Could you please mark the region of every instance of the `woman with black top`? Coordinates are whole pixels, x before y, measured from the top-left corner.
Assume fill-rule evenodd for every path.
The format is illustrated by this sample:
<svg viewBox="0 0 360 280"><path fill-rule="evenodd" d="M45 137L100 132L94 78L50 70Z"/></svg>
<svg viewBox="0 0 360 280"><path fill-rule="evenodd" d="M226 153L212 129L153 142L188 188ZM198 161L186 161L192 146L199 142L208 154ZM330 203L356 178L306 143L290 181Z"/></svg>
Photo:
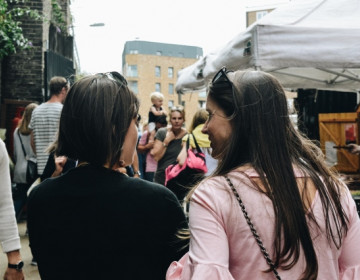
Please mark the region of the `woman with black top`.
<svg viewBox="0 0 360 280"><path fill-rule="evenodd" d="M135 95L129 90L126 80L116 72L88 76L76 82L70 89L61 114L58 143L56 154L78 160L78 166L59 177L46 179L30 193L28 209L28 227L32 253L37 260L41 279L164 279L166 270L172 260L177 258L184 253L183 243L179 242L176 237L177 230L186 226L185 216L175 196L167 189L159 185L136 178L132 178L115 170L132 163L137 140L137 123L139 103Z"/></svg>

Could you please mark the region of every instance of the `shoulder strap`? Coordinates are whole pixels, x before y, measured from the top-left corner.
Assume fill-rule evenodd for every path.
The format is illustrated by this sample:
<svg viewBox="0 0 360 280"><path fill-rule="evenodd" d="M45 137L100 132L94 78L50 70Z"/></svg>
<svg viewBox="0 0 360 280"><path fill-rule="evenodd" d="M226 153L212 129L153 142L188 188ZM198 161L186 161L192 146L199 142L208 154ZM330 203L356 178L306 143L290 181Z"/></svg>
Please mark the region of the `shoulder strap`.
<svg viewBox="0 0 360 280"><path fill-rule="evenodd" d="M188 134L187 133L188 137L186 143L186 153L188 153L188 149L190 148L190 135Z"/></svg>
<svg viewBox="0 0 360 280"><path fill-rule="evenodd" d="M272 260L271 259L266 249L263 244L263 243L254 226L252 222L242 201L239 194L236 190L229 177L225 175L226 176L224 176L238 201L246 221L249 226L252 233L266 261L270 268L273 272L277 280L281 280L281 279Z"/></svg>
<svg viewBox="0 0 360 280"><path fill-rule="evenodd" d="M193 134L192 132L191 134L192 136L197 150L199 154L200 153L202 152L200 148L194 135Z"/></svg>
<svg viewBox="0 0 360 280"><path fill-rule="evenodd" d="M27 156L27 155L23 144L19 130L17 130L18 135L20 140L21 145L24 155L25 159Z"/></svg>

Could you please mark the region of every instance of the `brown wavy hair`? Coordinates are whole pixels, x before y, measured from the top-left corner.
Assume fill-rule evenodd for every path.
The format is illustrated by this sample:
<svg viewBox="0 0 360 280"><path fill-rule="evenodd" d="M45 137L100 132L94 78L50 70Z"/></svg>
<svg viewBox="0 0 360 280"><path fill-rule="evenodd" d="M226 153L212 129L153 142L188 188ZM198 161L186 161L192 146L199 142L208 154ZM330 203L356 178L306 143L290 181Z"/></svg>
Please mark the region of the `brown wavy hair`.
<svg viewBox="0 0 360 280"><path fill-rule="evenodd" d="M298 262L302 249L307 263L301 279L316 279L318 272L318 262L311 237L306 215L319 227L311 210L306 214L306 204L311 200L308 195L309 185L313 182L321 200L326 226L326 234L328 241L340 249L342 237L348 232L348 218L340 202L343 185L338 178L336 174L325 165L323 153L315 144L297 131L292 124L289 117L287 103L284 91L278 80L271 75L261 71L239 71L226 74L234 87L215 84L210 84L207 97L217 104L225 113L231 123L233 132L230 136L229 143L225 147L217 168L213 176L223 176L242 165L249 164L258 172L264 191L272 201L275 214L275 239L273 243L274 251L273 261L276 266L288 271ZM308 177L305 183L304 190L300 193L294 172L293 165ZM257 189L262 190L258 184Z"/></svg>

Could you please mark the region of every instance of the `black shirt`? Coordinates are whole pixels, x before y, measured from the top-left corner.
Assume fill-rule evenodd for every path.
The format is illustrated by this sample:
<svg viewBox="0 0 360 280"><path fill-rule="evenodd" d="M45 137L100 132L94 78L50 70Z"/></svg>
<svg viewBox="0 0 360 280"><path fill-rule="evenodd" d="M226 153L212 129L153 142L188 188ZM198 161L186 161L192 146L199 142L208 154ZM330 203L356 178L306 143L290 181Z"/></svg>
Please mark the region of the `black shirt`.
<svg viewBox="0 0 360 280"><path fill-rule="evenodd" d="M53 151L52 153L50 153L46 164L42 175L41 176L40 175L41 181L43 181L48 178L50 178L56 169L55 160L55 156ZM75 167L76 167L76 161L72 159L68 158L63 168L62 173L65 173L69 170Z"/></svg>
<svg viewBox="0 0 360 280"><path fill-rule="evenodd" d="M186 251L183 247L185 243L174 236L178 229L186 227L186 220L182 209L174 194L163 186L136 178L130 178L123 174L101 167L87 165L70 170L60 177L48 179L35 188L31 193L28 204L28 225L31 248L34 257L37 261L41 279L165 279L165 274L168 267L173 260L178 260Z"/></svg>

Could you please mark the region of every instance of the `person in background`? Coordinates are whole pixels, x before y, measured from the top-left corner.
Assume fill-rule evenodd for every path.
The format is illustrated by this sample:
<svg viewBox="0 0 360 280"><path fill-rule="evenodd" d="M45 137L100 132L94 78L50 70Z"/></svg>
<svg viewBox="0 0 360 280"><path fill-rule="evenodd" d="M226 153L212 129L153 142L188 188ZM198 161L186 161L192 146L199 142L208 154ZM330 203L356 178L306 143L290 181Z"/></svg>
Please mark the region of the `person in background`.
<svg viewBox="0 0 360 280"><path fill-rule="evenodd" d="M183 106L176 106L171 109L169 116L171 127L165 128L167 127L161 128L156 132L154 146L150 152L154 159L158 162L157 169L154 176L154 182L164 185L165 183L165 170L170 164L174 164L179 153L180 153L182 145L182 139L187 132L183 126L185 119L185 112Z"/></svg>
<svg viewBox="0 0 360 280"><path fill-rule="evenodd" d="M290 121L284 89L272 75L261 71L243 71L229 72L223 67L214 77L208 89L206 107L209 117L201 132L208 134L211 142L212 156L220 161L213 175L205 179L189 193L190 199L189 226L191 234L189 254L184 256L179 264L173 263L168 271L167 279L300 279L306 280L325 279L359 280L360 270L360 223L355 204L347 187L332 170L327 167L321 149L297 131Z"/></svg>
<svg viewBox="0 0 360 280"><path fill-rule="evenodd" d="M11 183L9 165L9 157L4 143L0 138L0 210L0 241L3 252L7 254L8 266L4 274L4 280L23 280L24 276L22 268L24 264L23 264L20 253L20 248L21 248L19 235L16 221L14 208L11 191Z"/></svg>
<svg viewBox="0 0 360 280"><path fill-rule="evenodd" d="M150 134L149 135L149 141L150 143L154 142L155 138L155 133L156 133L155 129L156 123L156 119L160 116L166 116L167 114L166 110L162 108L164 97L162 93L158 92L154 92L150 94L151 101L153 105L150 107L148 117L148 130Z"/></svg>
<svg viewBox="0 0 360 280"><path fill-rule="evenodd" d="M195 114L192 120L191 126L189 130L189 134L185 135L182 140L183 141L182 146L182 150L178 156L177 160L180 166L184 164L187 157L186 144L188 138L190 135L190 144L194 151L196 150L195 142L190 134L193 134L201 150L205 156L206 165L208 170L205 175L206 176L211 175L217 166L218 162L211 156L212 150L210 146L210 142L207 134L202 133L202 128L203 130L204 125L208 118L208 112L204 109L199 109Z"/></svg>
<svg viewBox="0 0 360 280"><path fill-rule="evenodd" d="M32 146L37 156L38 174L42 175L44 169L49 155L45 152L48 147L55 139L56 132L58 131L58 126L61 112L65 98L69 89L69 82L63 77L54 76L56 77L51 78L49 85L50 89L50 98L47 102L43 103L34 110L29 126L32 131Z"/></svg>
<svg viewBox="0 0 360 280"><path fill-rule="evenodd" d="M145 174L144 179L148 181L153 182L155 172L156 172L157 167L157 163L151 154L150 151L154 146L154 142L150 142L149 139L149 133L146 129L140 139L137 149L139 154L145 154L146 158L145 170ZM167 123L166 116L161 116L156 119L155 128L156 131L160 128L168 126L167 125Z"/></svg>
<svg viewBox="0 0 360 280"><path fill-rule="evenodd" d="M27 171L27 158L36 158L35 152L33 150L31 146L31 129L28 128L31 118L32 112L38 105L34 103L30 103L25 108L23 116L14 132L13 138L14 140L14 162L15 164L13 181L16 185L16 195L13 196L14 202L16 217L19 218L21 211L25 204L27 197L27 191L32 183L27 181L26 175ZM25 149L25 155L23 154Z"/></svg>
<svg viewBox="0 0 360 280"><path fill-rule="evenodd" d="M76 167L77 162L76 161L65 156L57 156L55 153L57 148L58 142L58 133L56 133L55 137L55 141L52 143L50 145L46 150L46 151L49 155L47 162L44 169L43 173L40 177L41 181L43 181L48 178L53 178L61 175L71 169Z"/></svg>
<svg viewBox="0 0 360 280"><path fill-rule="evenodd" d="M146 161L146 154L148 153L143 153L139 152L138 147L140 140L145 132L148 131L148 123L146 122L144 122L142 126L142 129L139 128L138 131L138 136L137 153L139 165L139 171L141 175L140 176L141 179L145 179Z"/></svg>
<svg viewBox="0 0 360 280"><path fill-rule="evenodd" d="M136 150L139 101L128 87L125 78L117 72L110 72L87 76L75 82L68 93L60 119L58 145L55 154L78 160L78 166L55 178L50 178L39 184L30 194L28 202L28 222L29 238L32 252L38 263L39 272L42 279L140 279L164 279L166 270L172 259L185 253L184 242L177 242L175 235L180 228L186 227L186 219L180 205L172 192L157 184L130 177L115 170L132 164L134 154Z"/></svg>

